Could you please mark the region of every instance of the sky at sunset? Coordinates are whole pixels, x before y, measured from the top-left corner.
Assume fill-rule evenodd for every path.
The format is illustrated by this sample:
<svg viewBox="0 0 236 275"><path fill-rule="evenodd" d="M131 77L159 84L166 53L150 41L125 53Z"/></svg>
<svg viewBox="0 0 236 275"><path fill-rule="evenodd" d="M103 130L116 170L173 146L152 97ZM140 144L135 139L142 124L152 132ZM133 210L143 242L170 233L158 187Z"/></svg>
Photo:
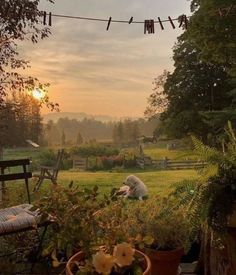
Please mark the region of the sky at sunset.
<svg viewBox="0 0 236 275"><path fill-rule="evenodd" d="M164 69L173 70L172 48L181 30L173 30L169 23L165 23L165 30L161 31L159 26L155 25L155 34L143 34L144 25L140 24L111 24L110 31L106 32L106 23L58 18L53 18L52 27L52 36L36 45L28 43L21 45L21 51L26 58L31 61L31 68L29 74L36 76L42 81L51 83L49 94L52 100L59 103L62 112L84 112L95 115L99 114L117 116L142 116L147 104L147 99L153 88L152 82L155 77L162 73ZM134 20L155 19L159 16L165 20L169 15L174 18L184 13L189 15L189 1L185 0L94 0L56 0L54 5L42 1L42 8L53 13L88 17L109 18L127 20L133 15Z"/></svg>

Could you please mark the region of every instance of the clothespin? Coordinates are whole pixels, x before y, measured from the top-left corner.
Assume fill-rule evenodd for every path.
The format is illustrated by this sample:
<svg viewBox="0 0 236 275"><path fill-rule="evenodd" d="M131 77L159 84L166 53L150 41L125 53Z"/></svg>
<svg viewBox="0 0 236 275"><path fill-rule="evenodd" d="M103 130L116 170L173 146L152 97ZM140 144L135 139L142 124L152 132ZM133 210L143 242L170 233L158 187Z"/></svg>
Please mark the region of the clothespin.
<svg viewBox="0 0 236 275"><path fill-rule="evenodd" d="M46 25L47 14L45 10L43 13L43 25Z"/></svg>
<svg viewBox="0 0 236 275"><path fill-rule="evenodd" d="M180 18L180 21L179 28L183 26L186 30L188 26L188 19L186 15L182 15Z"/></svg>
<svg viewBox="0 0 236 275"><path fill-rule="evenodd" d="M52 26L52 14L53 13L49 12L49 26Z"/></svg>
<svg viewBox="0 0 236 275"><path fill-rule="evenodd" d="M129 23L130 25L133 21L133 17L131 17L129 21Z"/></svg>
<svg viewBox="0 0 236 275"><path fill-rule="evenodd" d="M154 25L154 20L152 19L148 20L145 20L144 25L144 33L145 35L147 31L148 33L149 34L153 33L155 32Z"/></svg>
<svg viewBox="0 0 236 275"><path fill-rule="evenodd" d="M164 27L160 18L159 16L158 19L158 20L162 30L164 30Z"/></svg>
<svg viewBox="0 0 236 275"><path fill-rule="evenodd" d="M108 21L108 22L106 30L108 31L111 23L112 17L110 17Z"/></svg>
<svg viewBox="0 0 236 275"><path fill-rule="evenodd" d="M47 13L45 10L43 13L43 25L47 25ZM50 11L49 13L48 16L49 14L48 25L51 26L52 26L52 14Z"/></svg>
<svg viewBox="0 0 236 275"><path fill-rule="evenodd" d="M175 29L175 25L174 25L173 21L169 15L168 18L173 28L174 29Z"/></svg>

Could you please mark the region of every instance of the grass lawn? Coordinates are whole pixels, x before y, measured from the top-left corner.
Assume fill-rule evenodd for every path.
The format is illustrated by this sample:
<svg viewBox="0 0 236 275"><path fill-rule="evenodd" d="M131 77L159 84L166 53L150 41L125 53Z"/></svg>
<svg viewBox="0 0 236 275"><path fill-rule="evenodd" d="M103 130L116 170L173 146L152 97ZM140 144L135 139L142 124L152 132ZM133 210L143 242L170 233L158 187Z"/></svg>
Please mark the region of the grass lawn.
<svg viewBox="0 0 236 275"><path fill-rule="evenodd" d="M170 150L163 148L152 147L150 148L144 148L144 153L149 156L153 159L158 160L163 159L166 157L172 160L177 159L179 160L194 159L193 152L189 150Z"/></svg>
<svg viewBox="0 0 236 275"><path fill-rule="evenodd" d="M197 178L197 172L193 170L178 170L176 171L155 171L137 172L133 173L129 172L120 173L112 172L74 172L62 171L59 173L58 184L62 184L64 185L69 184L72 180L76 184L82 188L91 188L96 185L98 186L100 191L103 193L109 194L113 187L119 188L124 180L128 175L133 174L139 177L147 186L151 195L158 194L164 196L170 192L171 188L170 189L171 184L181 181L184 179L190 179ZM44 181L42 187L42 191L45 192L50 182Z"/></svg>

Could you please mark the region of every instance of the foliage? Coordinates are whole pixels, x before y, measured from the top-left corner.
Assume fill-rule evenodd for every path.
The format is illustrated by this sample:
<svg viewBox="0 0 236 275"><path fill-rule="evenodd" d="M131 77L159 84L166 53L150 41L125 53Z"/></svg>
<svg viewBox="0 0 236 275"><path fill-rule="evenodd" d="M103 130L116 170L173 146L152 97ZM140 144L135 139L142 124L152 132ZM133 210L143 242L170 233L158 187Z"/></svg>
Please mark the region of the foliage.
<svg viewBox="0 0 236 275"><path fill-rule="evenodd" d="M165 83L167 79L170 74L169 72L165 70L162 74L155 78L153 82L154 87L153 89L153 93L149 96L148 101L149 106L146 108L145 112L145 116L149 118L159 117L158 116L158 114L161 113L166 110L167 104L168 106L168 101L166 96L163 90ZM160 89L161 87L161 91Z"/></svg>
<svg viewBox="0 0 236 275"><path fill-rule="evenodd" d="M122 151L121 149L120 155L124 160L124 167L127 168L132 168L136 167L136 159L138 158L139 154L139 153L138 149L123 149Z"/></svg>
<svg viewBox="0 0 236 275"><path fill-rule="evenodd" d="M53 188L49 194L35 203L35 207L38 208L43 215L42 219L48 219L49 216L54 221L50 237L50 242L43 252L44 256L53 254L54 256L55 266L57 260L55 257L59 251L64 251L66 259L73 253L73 249L78 249L82 248L87 255L91 255L92 251L91 250L99 241L99 229L98 224L94 218L97 212L101 210L110 201L105 196L102 201L101 197L98 201L98 189L96 186L92 189L80 189L71 183L68 187L57 186Z"/></svg>
<svg viewBox="0 0 236 275"><path fill-rule="evenodd" d="M118 167L123 166L124 162L124 158L119 155L115 155L117 156L110 156L108 157L104 156L100 157L101 162L102 164L102 168L106 169L110 169L113 168L117 166Z"/></svg>
<svg viewBox="0 0 236 275"><path fill-rule="evenodd" d="M89 144L85 144L81 146L72 148L71 153L73 155L78 155L82 157L97 156L111 156L116 155L120 152L119 151L116 147L110 147L103 145L95 143L91 143Z"/></svg>
<svg viewBox="0 0 236 275"><path fill-rule="evenodd" d="M192 1L196 3L193 9L194 13L191 19L190 26L188 32L187 31L189 41L199 50L202 57L209 62L216 62L220 64L226 64L227 69L231 69L235 68L236 64L236 47L235 38L236 34L235 11L235 7L231 7L236 5L234 0L219 0L215 1L209 0L205 0L203 1ZM220 17L219 9L223 9L222 11L224 15Z"/></svg>
<svg viewBox="0 0 236 275"><path fill-rule="evenodd" d="M176 210L170 202L157 196L156 197L150 198L145 201L135 203L131 207L127 209L127 223L123 225L125 230L126 230L135 243L142 247L145 246L160 250L171 250L180 247L184 247L186 251L188 250L192 236L192 228L185 211L183 208Z"/></svg>
<svg viewBox="0 0 236 275"><path fill-rule="evenodd" d="M127 119L126 120L116 123L113 128L113 139L115 143L122 144L136 144L138 140L137 140L140 134L140 126L142 126L142 120L136 120L134 121Z"/></svg>
<svg viewBox="0 0 236 275"><path fill-rule="evenodd" d="M149 102L146 112L149 118L159 114L162 105L159 101L160 98L165 98L166 104L160 117L161 123L156 131L159 135L164 133L173 138L178 138L186 136L186 134L192 133L196 136L206 138L208 132L213 131L204 120L202 113L214 110L223 110L231 105L232 96L228 93L232 86L228 81L229 76L224 65L220 65L213 62L209 63L204 62L200 57L200 50L188 41L186 32L179 37L174 49L173 59L175 68L173 73L164 73L165 78L162 77L162 90L159 89L160 83L155 83L154 93L151 94L148 100Z"/></svg>
<svg viewBox="0 0 236 275"><path fill-rule="evenodd" d="M43 39L49 36L50 32L49 28L42 25L42 11L39 10L39 0L23 0L11 1L3 0L1 2L0 17L0 31L1 35L0 42L0 58L1 62L0 67L0 105L5 101L7 95L9 95L13 92L17 92L27 90L32 90L36 87L46 91L48 84L43 84L36 78L29 76L28 77L20 73L20 70L25 69L29 66L29 62L19 57L17 45L20 41L29 41L36 43L41 39ZM48 97L45 93L45 96L40 103L44 103L51 108L57 108L58 105L50 102ZM52 2L54 1L50 0L48 1Z"/></svg>
<svg viewBox="0 0 236 275"><path fill-rule="evenodd" d="M31 96L22 92L17 93L13 93L12 98L7 100L6 100L5 104L0 106L0 115L1 119L0 124L0 146L23 146L27 145L26 140L29 139L37 143L42 143L42 119L40 113L40 107L38 102Z"/></svg>
<svg viewBox="0 0 236 275"><path fill-rule="evenodd" d="M193 142L195 147L195 152L200 158L208 163L202 172L203 177L201 181L197 181L197 184L191 186L191 192L185 192L189 189L188 185L184 186L187 183L182 183L175 192L175 196L181 198L181 203L188 204L189 214L192 218L193 223L199 223L199 221L203 222L207 221L209 225L215 232L220 233L226 232L228 219L234 209L234 202L236 198L236 187L235 183L236 177L236 141L235 134L230 123L226 129L227 139L223 144L222 151L216 148L212 148L203 144L200 140L193 138Z"/></svg>
<svg viewBox="0 0 236 275"><path fill-rule="evenodd" d="M56 151L52 149L44 149L39 153L38 158L36 162L38 167L36 168L40 169L40 166L54 166L56 161L57 155L57 151ZM72 162L70 158L70 154L65 151L64 151L61 165L60 169L64 169L67 170L72 167Z"/></svg>
<svg viewBox="0 0 236 275"><path fill-rule="evenodd" d="M97 252L97 253L93 255L92 259L86 259L84 264L84 261L79 262L75 262L75 264L78 268L77 275L84 274L90 275L99 273L100 274L109 275L107 274L114 275L127 275L131 274L138 275L143 273L142 267L142 263L143 259L136 257L135 250L131 245L127 243L121 243L114 246L112 250L106 251L101 250Z"/></svg>

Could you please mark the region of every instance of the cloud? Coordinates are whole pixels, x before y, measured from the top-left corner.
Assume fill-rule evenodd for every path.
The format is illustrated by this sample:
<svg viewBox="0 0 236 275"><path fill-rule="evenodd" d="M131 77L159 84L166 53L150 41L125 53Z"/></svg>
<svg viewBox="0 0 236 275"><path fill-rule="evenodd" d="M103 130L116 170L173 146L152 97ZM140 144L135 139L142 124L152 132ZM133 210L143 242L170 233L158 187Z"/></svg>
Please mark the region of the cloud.
<svg viewBox="0 0 236 275"><path fill-rule="evenodd" d="M32 68L28 72L51 84L50 90L51 98L57 102L61 103L61 109L65 111L82 111L92 113L108 114L117 116L130 115L129 110L134 109L135 116L142 115L146 105L146 97L152 92L152 80L165 69L171 70L173 66L171 58L173 45L181 31L172 29L169 23L165 24L166 31L161 31L160 27L156 24L156 33L152 35L143 35L143 24L111 24L110 31L106 31L106 23L99 22L53 18L52 36L36 45L23 43L20 48L24 56L31 61ZM144 0L146 1L128 0L85 0L56 0L53 6L43 1L42 8L53 13L104 18L111 16L115 19L129 19L131 15L137 20L160 17L165 18L170 15L174 17L187 12L189 4L184 0L174 1L170 0L162 1Z"/></svg>

